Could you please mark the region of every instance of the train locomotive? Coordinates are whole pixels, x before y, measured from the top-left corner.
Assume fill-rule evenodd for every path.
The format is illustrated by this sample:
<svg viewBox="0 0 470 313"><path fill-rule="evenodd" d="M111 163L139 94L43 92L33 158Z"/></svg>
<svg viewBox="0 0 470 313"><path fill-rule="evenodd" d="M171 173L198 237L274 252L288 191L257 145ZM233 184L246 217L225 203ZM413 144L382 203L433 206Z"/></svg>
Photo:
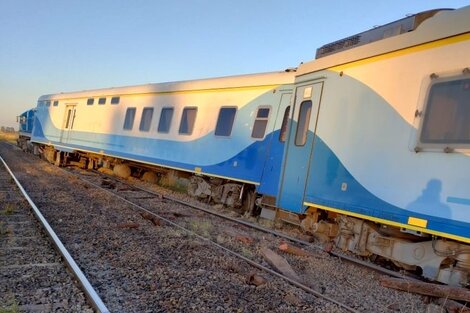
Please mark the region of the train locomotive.
<svg viewBox="0 0 470 313"><path fill-rule="evenodd" d="M36 110L31 140L36 152L57 165L72 163L91 168L125 168L136 176L151 176L163 184L187 190L192 196L244 210L268 218L277 218L299 225L306 231L364 257L380 257L391 261L401 268L420 271L424 277L452 285L468 286L470 275L470 6L455 10L435 10L423 12L320 47L315 59L287 71L209 79L102 89L40 96Z"/></svg>
<svg viewBox="0 0 470 313"><path fill-rule="evenodd" d="M36 109L35 108L26 111L21 114L17 117L17 121L19 124L19 132L17 141L17 145L25 151L32 151L31 137L32 133L33 125L34 121L34 117Z"/></svg>

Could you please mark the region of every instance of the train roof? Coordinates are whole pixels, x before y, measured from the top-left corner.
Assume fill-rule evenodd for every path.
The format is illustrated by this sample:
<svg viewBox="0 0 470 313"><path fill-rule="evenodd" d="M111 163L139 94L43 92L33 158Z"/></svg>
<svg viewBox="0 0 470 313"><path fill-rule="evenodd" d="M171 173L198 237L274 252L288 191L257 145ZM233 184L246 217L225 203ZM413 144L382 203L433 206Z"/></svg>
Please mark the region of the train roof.
<svg viewBox="0 0 470 313"><path fill-rule="evenodd" d="M365 59L387 53L400 50L411 47L449 37L470 32L470 5L462 8L454 10L445 9L436 11L436 10L429 11L424 13L433 12L424 19L419 21L416 28L412 28L407 32L393 36L387 38L387 28L382 29L383 39L369 43L360 45L346 50L323 56L300 65L297 71L297 76L301 76L313 72Z"/></svg>
<svg viewBox="0 0 470 313"><path fill-rule="evenodd" d="M242 75L213 78L193 80L158 83L152 83L140 85L120 87L112 87L108 88L51 94L41 96L38 100L56 100L71 98L76 98L121 95L163 93L179 91L190 91L216 89L237 88L260 86L265 86L291 84L294 82L295 73L295 69L289 69L282 71L265 73Z"/></svg>

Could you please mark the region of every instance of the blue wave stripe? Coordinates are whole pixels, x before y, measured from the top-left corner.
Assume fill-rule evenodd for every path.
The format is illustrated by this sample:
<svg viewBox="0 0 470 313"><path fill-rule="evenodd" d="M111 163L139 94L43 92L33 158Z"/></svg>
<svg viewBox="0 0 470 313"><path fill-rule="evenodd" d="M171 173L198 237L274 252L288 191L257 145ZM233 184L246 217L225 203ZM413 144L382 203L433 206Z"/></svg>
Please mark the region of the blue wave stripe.
<svg viewBox="0 0 470 313"><path fill-rule="evenodd" d="M315 156L312 160L310 175L306 191L305 201L373 217L400 223L407 224L409 216L428 220L427 229L464 237L470 238L470 224L452 219L450 215L446 218L433 216L431 212L439 210L442 215L442 210L448 210L445 204L441 202L439 184L438 180L429 182L427 187L419 197L404 208L400 208L384 201L370 192L356 180L340 161L329 147L317 135L314 145L314 152ZM426 211L430 214L419 213ZM348 185L344 191L344 184Z"/></svg>
<svg viewBox="0 0 470 313"><path fill-rule="evenodd" d="M33 140L39 142L49 142L54 145L59 145L78 150L83 150L106 154L125 159L130 159L147 163L191 171L195 171L196 167L200 168L203 173L233 178L234 179L259 183L261 179L265 160L267 153L268 144L272 138L278 136L278 132L267 134L263 141L256 141L247 147L243 149L227 160L213 164L206 164L193 162L196 158L192 155L216 153L210 150L205 142L214 139L213 133L209 133L204 139L187 142L173 142L166 140L161 140L128 136L108 135L103 135L72 131L70 142L64 144L58 140L51 140L45 136L41 122L36 119L33 135ZM267 192L274 190L273 195L277 189L278 179L270 180L263 190ZM179 162L171 160L177 157L181 159L182 155L189 162ZM275 164L274 168L278 170L280 166Z"/></svg>

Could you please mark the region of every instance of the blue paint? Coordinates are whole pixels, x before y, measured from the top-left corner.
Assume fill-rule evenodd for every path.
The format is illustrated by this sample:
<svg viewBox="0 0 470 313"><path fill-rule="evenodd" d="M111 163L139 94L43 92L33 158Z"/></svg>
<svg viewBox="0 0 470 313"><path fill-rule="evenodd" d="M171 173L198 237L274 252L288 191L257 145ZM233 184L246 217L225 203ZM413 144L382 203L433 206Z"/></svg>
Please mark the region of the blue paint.
<svg viewBox="0 0 470 313"><path fill-rule="evenodd" d="M459 204L465 205L469 205L470 207L470 199L464 198L452 197L448 197L446 202Z"/></svg>
<svg viewBox="0 0 470 313"><path fill-rule="evenodd" d="M272 196L276 196L278 191L283 153L285 144L279 141L280 129L268 135L272 137L263 172L260 185L257 191L262 194Z"/></svg>
<svg viewBox="0 0 470 313"><path fill-rule="evenodd" d="M317 136L314 143L314 156L311 161L310 173L306 192L305 201L325 206L395 222L407 224L409 216L428 220L427 229L469 238L470 234L470 223L452 220L450 215L444 218L431 215L434 210L446 210L446 205L439 200L440 184L439 180L431 180L423 190L422 194L405 208L400 208L384 201L370 192L359 183L344 166L329 147ZM342 184L347 184L346 190L342 190Z"/></svg>
<svg viewBox="0 0 470 313"><path fill-rule="evenodd" d="M181 142L138 137L114 135L108 135L71 131L69 142L65 143L45 137L42 125L37 118L34 130L34 141L64 146L71 149L91 151L97 153L102 151L106 154L126 159L131 159L152 164L192 171L198 166L204 174L228 177L239 180L244 180L259 183L262 175L264 160L266 156L268 143L274 135L268 134L263 141L255 141L250 145L224 161L213 164L201 163L210 157L208 151L217 151L217 149L211 150L213 145L214 137L213 132L200 139L188 142ZM270 189L277 188L277 181L270 181ZM174 161L178 157L185 162Z"/></svg>
<svg viewBox="0 0 470 313"><path fill-rule="evenodd" d="M35 108L24 112L19 116L20 120L24 120L24 124L20 122L19 127L19 131L24 134L31 134L32 132L34 119L35 117Z"/></svg>
<svg viewBox="0 0 470 313"><path fill-rule="evenodd" d="M302 213L306 207L303 204L305 189L308 179L310 163L312 158L312 150L315 136L313 132L308 130L315 130L320 106L320 95L322 94L323 82L319 82L308 86L300 87L296 90L298 102L295 104L292 116L290 117L298 118L297 122L291 118L289 125L290 129L286 145L286 150L284 154L283 170L280 185L277 203L278 206L297 213ZM305 98L305 91L310 88L310 98ZM303 130L306 130L306 137L303 139ZM303 116L306 120L302 123ZM299 126L302 124L307 128ZM298 125L300 129L297 129Z"/></svg>

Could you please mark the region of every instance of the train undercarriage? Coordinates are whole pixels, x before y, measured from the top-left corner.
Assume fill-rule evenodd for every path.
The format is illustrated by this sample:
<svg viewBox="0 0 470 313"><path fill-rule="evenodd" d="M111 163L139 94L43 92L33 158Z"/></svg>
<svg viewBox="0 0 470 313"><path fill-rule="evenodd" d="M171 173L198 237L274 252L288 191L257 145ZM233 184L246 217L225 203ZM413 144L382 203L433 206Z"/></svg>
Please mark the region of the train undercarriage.
<svg viewBox="0 0 470 313"><path fill-rule="evenodd" d="M448 239L397 227L378 223L317 208L309 207L304 215L284 211L275 207L275 199L256 194L254 186L221 178L207 176L134 162L125 161L120 159L93 153L56 151L52 146L34 145L33 149L27 145L22 146L58 166L73 165L83 168L93 169L124 178L132 176L143 180L186 193L204 202L233 208L244 214L271 219L277 219L297 225L321 242L333 242L338 248L372 260L379 258L387 260L400 269L417 273L430 280L437 281L450 285L467 287L470 283L470 245Z"/></svg>
<svg viewBox="0 0 470 313"><path fill-rule="evenodd" d="M455 286L468 286L470 269L470 249L469 245L419 232L369 221L358 218L310 207L301 222L302 229L323 240L332 240L336 246L344 251L349 251L359 256L372 258L381 257L390 261L398 268L418 273L429 280L436 281Z"/></svg>

